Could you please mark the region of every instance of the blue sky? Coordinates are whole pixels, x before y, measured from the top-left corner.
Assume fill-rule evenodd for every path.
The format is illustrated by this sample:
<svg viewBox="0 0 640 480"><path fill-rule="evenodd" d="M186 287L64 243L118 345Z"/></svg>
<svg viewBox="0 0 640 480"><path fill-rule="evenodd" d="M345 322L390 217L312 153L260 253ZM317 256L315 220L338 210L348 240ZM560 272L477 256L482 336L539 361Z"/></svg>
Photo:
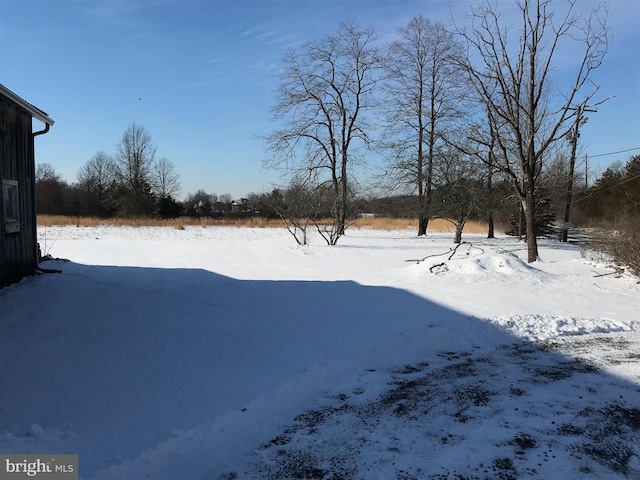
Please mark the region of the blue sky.
<svg viewBox="0 0 640 480"><path fill-rule="evenodd" d="M276 173L262 170L266 147L260 138L276 126L270 118L280 61L287 49L336 31L342 21L349 20L360 26L373 26L382 41L392 38L397 28L405 25L411 17L421 14L433 21L450 22L452 13L458 23L464 23L464 6L476 4L474 0L169 0L0 0L0 83L48 113L56 122L48 134L36 138L37 162L52 164L67 181L75 181L77 170L99 150L112 154L126 127L135 121L149 130L158 149L158 156L172 160L181 176L182 196L201 188L216 194L231 193L234 198L270 189L279 180ZM626 161L633 154L640 153L640 2L636 0L611 0L609 23L614 40L603 65L593 77L601 89L595 100L617 96L600 107L581 131L581 154L589 154L592 171L601 171L614 160ZM622 154L594 157L599 154L636 149ZM580 5L595 5L595 0L580 0Z"/></svg>

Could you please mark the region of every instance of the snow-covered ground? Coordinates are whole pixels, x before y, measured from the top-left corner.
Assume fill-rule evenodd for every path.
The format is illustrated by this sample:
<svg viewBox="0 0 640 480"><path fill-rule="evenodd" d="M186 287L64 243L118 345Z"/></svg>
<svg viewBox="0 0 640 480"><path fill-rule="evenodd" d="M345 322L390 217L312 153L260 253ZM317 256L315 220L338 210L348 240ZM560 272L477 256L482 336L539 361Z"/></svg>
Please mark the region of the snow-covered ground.
<svg viewBox="0 0 640 480"><path fill-rule="evenodd" d="M413 231L352 230L332 248L313 237L311 246L297 247L286 230L213 227L161 228L95 227L49 227L38 232L42 249L57 259L41 266L63 272L30 278L0 291L0 453L79 453L81 479L178 479L182 480L315 478L319 479L640 478L640 287L633 277L612 275L608 262L573 245L541 240L540 261L528 266L524 244L506 236L493 240L467 235L454 253L451 233L417 238Z"/></svg>

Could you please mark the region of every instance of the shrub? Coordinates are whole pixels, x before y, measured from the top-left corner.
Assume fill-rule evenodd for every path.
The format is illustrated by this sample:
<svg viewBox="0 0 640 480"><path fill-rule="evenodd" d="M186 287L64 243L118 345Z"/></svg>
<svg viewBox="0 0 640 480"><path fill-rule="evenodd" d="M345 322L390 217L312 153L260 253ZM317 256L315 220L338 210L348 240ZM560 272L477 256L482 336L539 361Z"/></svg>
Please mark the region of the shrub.
<svg viewBox="0 0 640 480"><path fill-rule="evenodd" d="M615 262L626 267L635 275L640 277L640 217L635 217L626 219L620 223L617 230L606 234L600 235L594 244L595 248L611 255Z"/></svg>

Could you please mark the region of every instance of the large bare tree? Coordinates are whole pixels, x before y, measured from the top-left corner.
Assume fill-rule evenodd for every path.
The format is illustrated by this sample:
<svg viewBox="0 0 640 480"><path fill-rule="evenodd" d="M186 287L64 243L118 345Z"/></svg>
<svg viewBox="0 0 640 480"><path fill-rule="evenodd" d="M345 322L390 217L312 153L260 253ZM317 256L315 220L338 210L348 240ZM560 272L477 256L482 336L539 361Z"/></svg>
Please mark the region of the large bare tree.
<svg viewBox="0 0 640 480"><path fill-rule="evenodd" d="M325 184L329 186L332 193L332 212L333 222L330 234L325 237L333 245L344 233L349 215L349 205L352 192L350 180L351 168L360 147L368 147L370 141L367 130L365 112L374 102L373 90L376 83L376 70L380 67L381 59L374 45L374 33L372 29L359 29L350 23L344 23L335 34L306 43L298 50L290 50L284 59L276 103L272 110L274 117L283 122L283 126L268 137L271 157L266 163L267 167L284 169L291 177L304 178L321 187Z"/></svg>
<svg viewBox="0 0 640 480"><path fill-rule="evenodd" d="M493 165L509 177L522 206L525 217L528 261L533 263L538 257L535 221L536 217L536 189L543 165L553 144L566 135L574 115L577 101L592 96L597 87L590 82L591 73L600 66L607 49L606 11L601 6L585 15L580 13L577 0L514 0L518 16L515 25L505 24L497 5L486 1L471 11L471 27L460 31L470 47L468 62L463 66L467 71L480 100L486 110L495 138ZM562 77L563 81L559 94L555 93L554 79L560 62L564 62L563 73L573 66L572 73ZM561 53L567 55L561 59Z"/></svg>
<svg viewBox="0 0 640 480"><path fill-rule="evenodd" d="M101 217L110 215L112 212L109 203L109 191L113 189L116 178L116 169L113 161L104 151L99 151L81 167L77 175L80 189L86 194L88 207L91 215L97 215Z"/></svg>
<svg viewBox="0 0 640 480"><path fill-rule="evenodd" d="M171 196L174 196L180 192L180 176L173 163L165 157L163 157L155 163L152 173L152 178L154 190L159 199L165 199Z"/></svg>
<svg viewBox="0 0 640 480"><path fill-rule="evenodd" d="M116 146L115 163L118 182L121 190L119 194L120 212L125 215L132 216L139 216L151 213L154 207L153 197L151 188L153 180L152 176L155 163L156 148L152 141L151 134L142 126L133 123L124 132L121 140Z"/></svg>
<svg viewBox="0 0 640 480"><path fill-rule="evenodd" d="M398 30L397 39L390 44L387 60L385 66L388 73L386 110L388 123L387 134L391 137L387 143L395 154L387 176L398 186L403 186L416 195L418 222L418 235L426 235L432 200L433 176L434 163L438 147L442 145L455 119L459 117L465 100L465 77L459 73L459 58L464 52L462 45L441 23L434 23L421 16L411 18L407 25Z"/></svg>

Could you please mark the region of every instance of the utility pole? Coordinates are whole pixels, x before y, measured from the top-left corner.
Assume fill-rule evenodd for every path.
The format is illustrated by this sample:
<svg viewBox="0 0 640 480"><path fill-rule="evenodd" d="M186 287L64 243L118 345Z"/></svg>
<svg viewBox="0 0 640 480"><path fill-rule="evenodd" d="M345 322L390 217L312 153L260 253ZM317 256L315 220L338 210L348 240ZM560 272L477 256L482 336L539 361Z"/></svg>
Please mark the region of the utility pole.
<svg viewBox="0 0 640 480"><path fill-rule="evenodd" d="M595 107L614 97L612 96L591 106L586 104L589 99L585 100L582 104L571 109L576 111L576 116L574 124L572 128L567 134L567 138L571 144L571 153L569 177L567 184L566 204L564 221L562 231L562 235L561 242L568 242L568 230L569 226L574 174L578 138L580 137L579 129L588 121L588 117L583 117L584 112L598 112Z"/></svg>
<svg viewBox="0 0 640 480"><path fill-rule="evenodd" d="M588 178L588 156L589 155L585 154L585 189L586 191L589 187Z"/></svg>
<svg viewBox="0 0 640 480"><path fill-rule="evenodd" d="M570 214L572 195L575 164L578 138L580 137L579 130L580 126L587 122L587 118L583 118L583 113L586 111L593 112L597 111L593 109L587 110L585 103L575 108L576 112L576 117L573 128L568 132L567 137L571 145L571 151L569 175L567 187L565 213L562 231L562 242L568 242L568 233L570 218Z"/></svg>

